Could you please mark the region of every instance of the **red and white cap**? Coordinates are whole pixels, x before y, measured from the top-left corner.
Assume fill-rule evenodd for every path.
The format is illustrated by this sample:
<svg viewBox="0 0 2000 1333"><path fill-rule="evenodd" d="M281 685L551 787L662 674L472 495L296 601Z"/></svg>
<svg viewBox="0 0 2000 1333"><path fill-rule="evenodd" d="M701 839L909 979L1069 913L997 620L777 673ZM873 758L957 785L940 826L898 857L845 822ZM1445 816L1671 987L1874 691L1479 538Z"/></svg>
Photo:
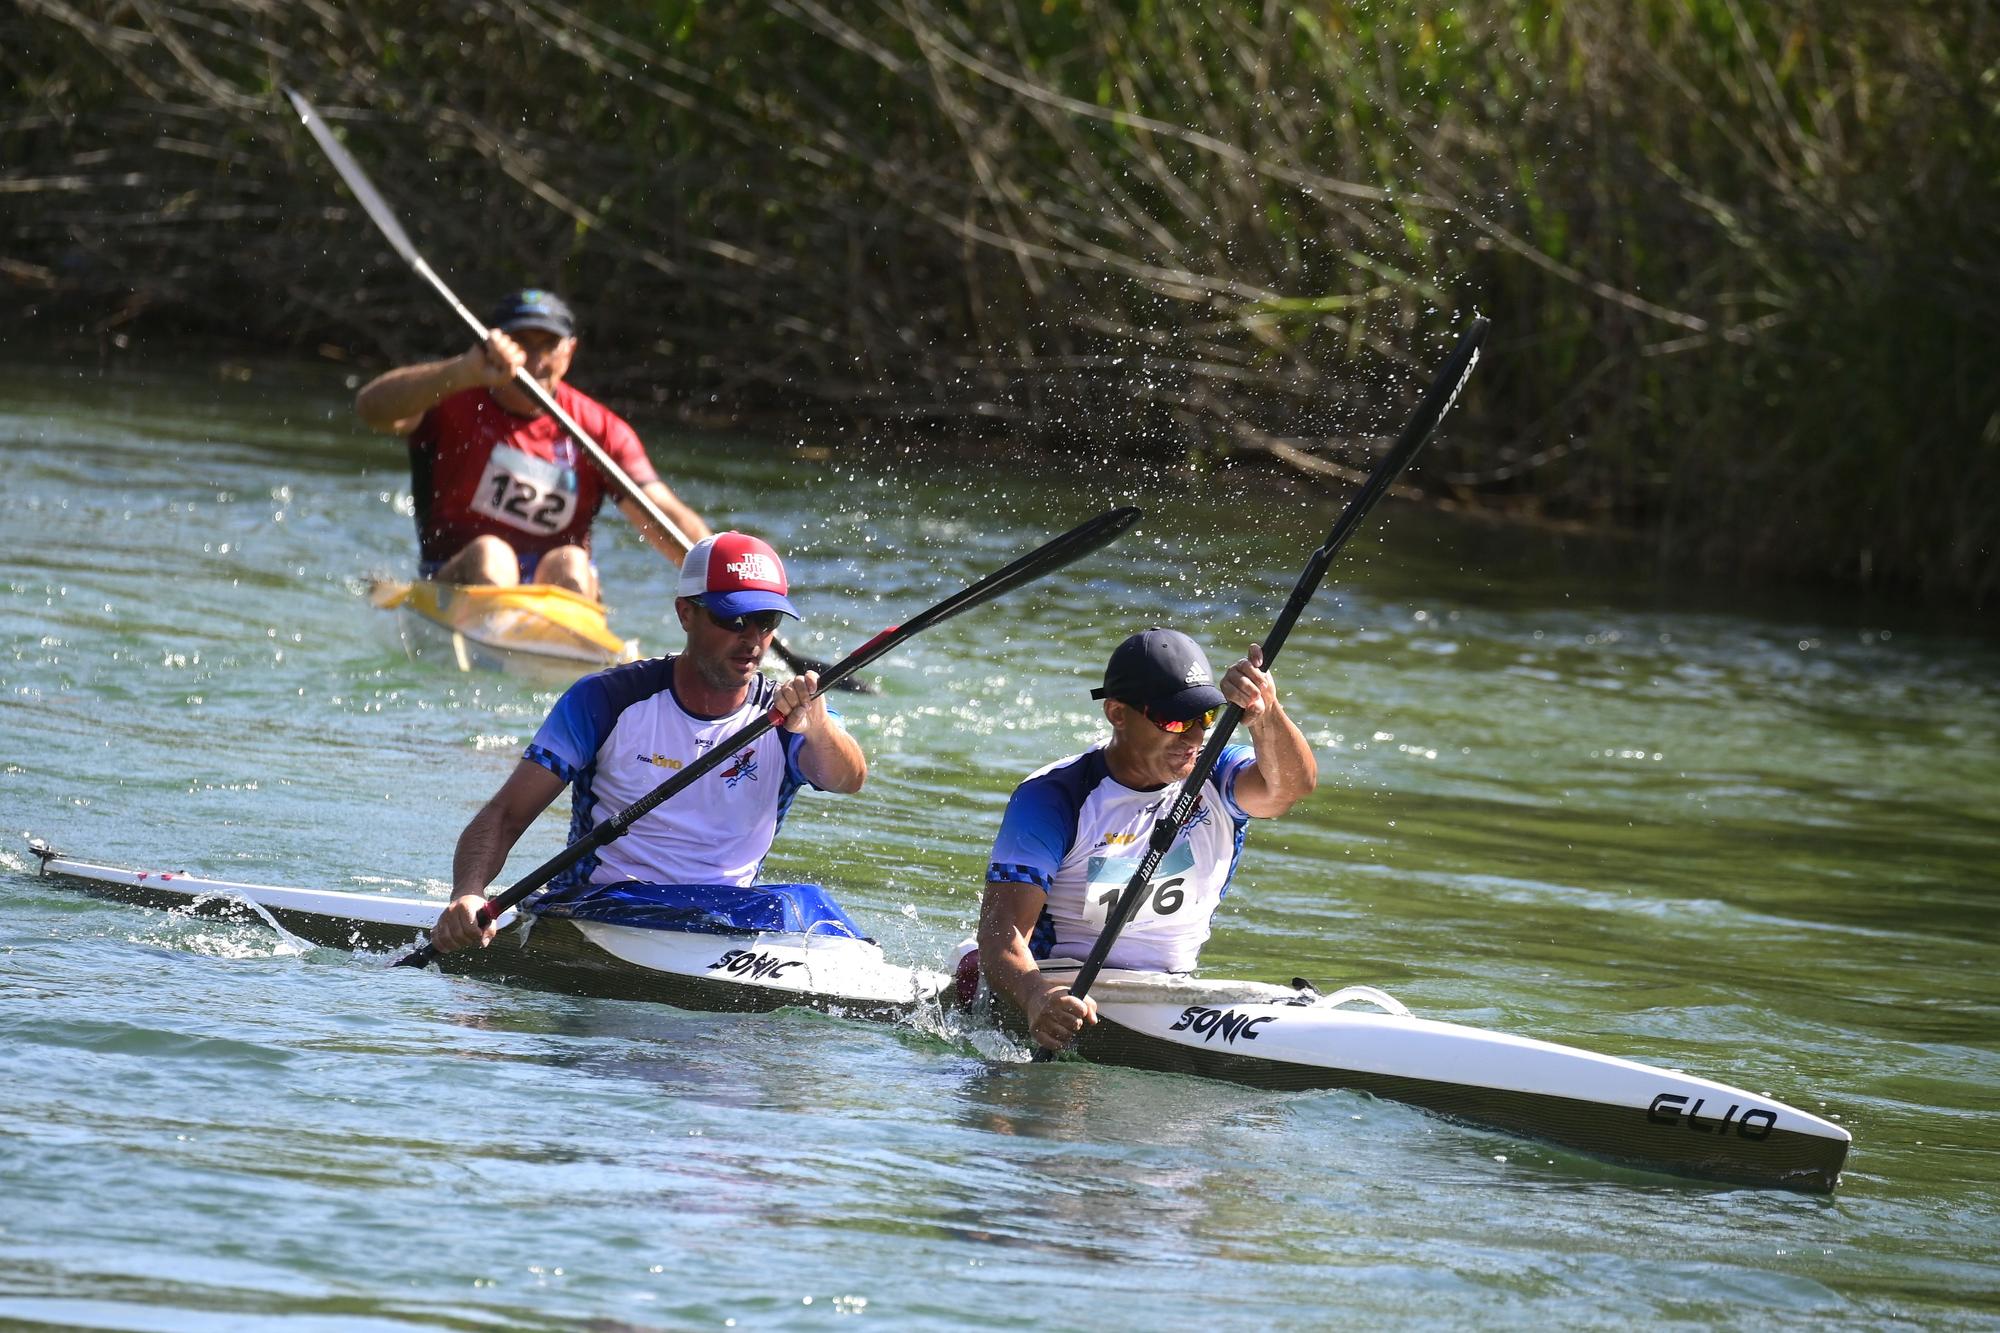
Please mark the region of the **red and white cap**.
<svg viewBox="0 0 2000 1333"><path fill-rule="evenodd" d="M681 566L676 596L700 600L713 613L730 617L774 609L797 620L801 618L788 598L788 584L783 565L774 549L761 539L738 531L726 531L703 539L692 546Z"/></svg>

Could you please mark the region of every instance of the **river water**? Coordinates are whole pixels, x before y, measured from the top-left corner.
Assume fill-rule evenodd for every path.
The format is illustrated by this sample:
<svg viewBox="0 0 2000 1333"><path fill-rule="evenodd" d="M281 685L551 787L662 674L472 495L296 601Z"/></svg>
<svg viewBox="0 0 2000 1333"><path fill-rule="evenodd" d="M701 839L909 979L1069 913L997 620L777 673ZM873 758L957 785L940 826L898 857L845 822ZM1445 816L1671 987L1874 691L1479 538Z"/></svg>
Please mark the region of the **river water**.
<svg viewBox="0 0 2000 1333"><path fill-rule="evenodd" d="M1765 1325L2000 1325L2000 912L2000 652L1906 612L1662 590L1599 556L1386 509L1343 557L1279 663L1281 687L1321 756L1322 789L1285 821L1257 828L1203 964L1208 975L1382 985L1419 1012L1690 1069L1837 1118L1857 1140L1834 1198L1719 1188L1616 1168L1347 1093L1272 1095L1186 1078L1067 1064L1031 1067L992 1034L861 1024L803 1012L738 1018L515 991L72 895L36 879L20 831L90 858L279 884L439 895L457 831L507 772L554 695L409 662L385 642L358 580L412 559L401 448L358 430L337 376L261 365L234 373L5 372L0 445L8 476L0 595L0 983L0 1323L132 1328L793 1328L857 1319L902 1328ZM942 965L972 926L992 828L1014 780L1097 735L1087 689L1119 636L1158 620L1194 629L1219 661L1265 627L1334 513L1334 501L1150 478L1125 465L1028 469L967 453L829 462L799 442L696 439L639 421L663 470L710 519L765 533L785 552L810 623L793 641L828 659L1113 502L1146 505L1146 525L1090 564L927 633L882 666L883 694L842 705L874 768L859 798L801 796L766 873L827 882L897 960ZM664 567L611 518L599 554L620 629L670 647ZM560 848L562 805L524 838L509 879Z"/></svg>

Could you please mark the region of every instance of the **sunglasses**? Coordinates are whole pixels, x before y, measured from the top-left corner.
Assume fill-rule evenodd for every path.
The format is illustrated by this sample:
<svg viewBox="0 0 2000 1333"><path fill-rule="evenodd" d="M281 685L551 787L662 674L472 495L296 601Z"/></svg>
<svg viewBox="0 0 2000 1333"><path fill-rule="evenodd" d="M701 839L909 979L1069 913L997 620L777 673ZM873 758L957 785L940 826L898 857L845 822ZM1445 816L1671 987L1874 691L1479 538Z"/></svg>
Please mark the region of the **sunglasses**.
<svg viewBox="0 0 2000 1333"><path fill-rule="evenodd" d="M710 621L717 627L730 633L741 634L749 630L762 634L774 632L782 622L782 613L775 610L759 611L731 617L720 616L703 604L697 603Z"/></svg>
<svg viewBox="0 0 2000 1333"><path fill-rule="evenodd" d="M1148 708L1139 705L1138 711L1157 728L1169 734L1181 734L1194 729L1205 730L1212 727L1222 710L1219 706L1191 718L1181 719L1163 719L1157 716Z"/></svg>

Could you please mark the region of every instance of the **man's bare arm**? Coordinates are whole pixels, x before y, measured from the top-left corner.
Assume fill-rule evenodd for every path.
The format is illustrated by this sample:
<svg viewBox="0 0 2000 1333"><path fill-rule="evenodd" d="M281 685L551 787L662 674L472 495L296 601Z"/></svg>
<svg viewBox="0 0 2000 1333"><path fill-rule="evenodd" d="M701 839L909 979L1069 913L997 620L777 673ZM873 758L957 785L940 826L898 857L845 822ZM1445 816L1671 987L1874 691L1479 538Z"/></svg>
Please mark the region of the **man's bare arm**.
<svg viewBox="0 0 2000 1333"><path fill-rule="evenodd" d="M713 534L703 518L662 482L652 481L640 487L646 495L692 544ZM658 527L638 504L629 498L621 496L616 500L620 510L648 543L678 566L689 549L664 530Z"/></svg>
<svg viewBox="0 0 2000 1333"><path fill-rule="evenodd" d="M518 345L502 331L493 329L486 344L477 345L457 357L397 368L373 379L356 394L355 408L363 423L378 433L408 435L426 412L451 394L482 385L495 389L513 381L515 371L526 359Z"/></svg>
<svg viewBox="0 0 2000 1333"><path fill-rule="evenodd" d="M1085 1024L1097 1022L1096 1002L1087 996L1080 1001L1068 994L1068 983L1042 974L1027 943L1047 897L1042 890L1031 884L989 881L983 893L977 937L981 967L990 985L1021 1008L1036 1044L1055 1051L1066 1047Z"/></svg>
<svg viewBox="0 0 2000 1333"><path fill-rule="evenodd" d="M486 947L496 933L492 926L480 923L477 913L487 900L486 888L497 878L517 840L566 785L562 779L541 766L522 759L500 789L469 822L457 842L453 864L454 900L441 914L433 932L432 943L443 953L473 944Z"/></svg>

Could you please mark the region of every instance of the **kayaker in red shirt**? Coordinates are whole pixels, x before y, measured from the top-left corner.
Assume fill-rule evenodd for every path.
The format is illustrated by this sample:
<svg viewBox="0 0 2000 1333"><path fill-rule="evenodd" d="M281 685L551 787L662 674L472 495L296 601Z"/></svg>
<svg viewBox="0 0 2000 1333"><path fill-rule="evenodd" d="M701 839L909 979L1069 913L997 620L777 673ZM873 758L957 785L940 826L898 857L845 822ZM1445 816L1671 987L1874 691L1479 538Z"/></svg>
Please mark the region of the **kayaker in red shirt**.
<svg viewBox="0 0 2000 1333"><path fill-rule="evenodd" d="M692 542L711 535L708 525L660 480L637 436L623 418L564 382L576 350L575 321L569 306L552 293L532 288L510 295L491 316L488 341L450 359L401 367L377 377L358 392L355 410L370 429L408 437L420 548L420 576L444 582L509 586L524 582L555 584L597 599L599 586L589 549L590 527L607 492L652 545L679 565L686 549L616 490L564 428L515 382L515 370L523 366Z"/></svg>

